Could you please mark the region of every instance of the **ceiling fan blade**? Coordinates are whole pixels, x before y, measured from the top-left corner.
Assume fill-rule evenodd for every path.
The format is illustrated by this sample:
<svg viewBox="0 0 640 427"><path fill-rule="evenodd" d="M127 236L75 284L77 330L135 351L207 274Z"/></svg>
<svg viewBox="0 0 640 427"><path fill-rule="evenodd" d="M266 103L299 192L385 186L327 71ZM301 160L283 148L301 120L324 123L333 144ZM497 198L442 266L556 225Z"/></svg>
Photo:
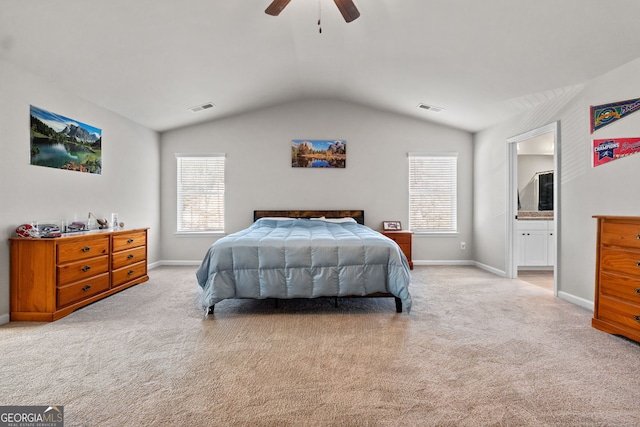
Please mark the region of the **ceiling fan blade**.
<svg viewBox="0 0 640 427"><path fill-rule="evenodd" d="M273 2L265 9L265 13L269 15L276 16L278 16L281 12L288 4L291 0L273 0Z"/></svg>
<svg viewBox="0 0 640 427"><path fill-rule="evenodd" d="M335 3L343 17L347 23L352 21L356 19L360 16L360 13L355 5L352 0L334 0Z"/></svg>

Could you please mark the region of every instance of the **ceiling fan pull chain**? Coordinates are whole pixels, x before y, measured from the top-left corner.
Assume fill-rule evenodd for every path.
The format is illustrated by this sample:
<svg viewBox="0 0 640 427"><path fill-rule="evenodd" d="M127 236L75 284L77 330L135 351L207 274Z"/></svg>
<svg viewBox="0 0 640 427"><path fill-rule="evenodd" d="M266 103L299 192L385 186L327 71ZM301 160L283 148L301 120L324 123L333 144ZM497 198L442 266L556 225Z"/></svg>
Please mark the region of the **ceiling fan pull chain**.
<svg viewBox="0 0 640 427"><path fill-rule="evenodd" d="M322 33L321 22L321 0L318 0L318 21L319 33Z"/></svg>

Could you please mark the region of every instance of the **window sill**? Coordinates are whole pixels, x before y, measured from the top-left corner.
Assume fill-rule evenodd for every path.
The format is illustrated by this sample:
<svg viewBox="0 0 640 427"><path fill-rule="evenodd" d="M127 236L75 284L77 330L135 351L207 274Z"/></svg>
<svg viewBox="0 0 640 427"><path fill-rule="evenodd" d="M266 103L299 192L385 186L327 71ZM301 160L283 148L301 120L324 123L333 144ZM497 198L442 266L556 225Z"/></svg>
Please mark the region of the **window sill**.
<svg viewBox="0 0 640 427"><path fill-rule="evenodd" d="M458 232L419 232L413 231L414 236L427 237L456 237L460 235L460 233Z"/></svg>
<svg viewBox="0 0 640 427"><path fill-rule="evenodd" d="M173 234L177 237L197 237L218 236L222 236L226 235L226 233L222 231L200 231L196 232L176 232Z"/></svg>

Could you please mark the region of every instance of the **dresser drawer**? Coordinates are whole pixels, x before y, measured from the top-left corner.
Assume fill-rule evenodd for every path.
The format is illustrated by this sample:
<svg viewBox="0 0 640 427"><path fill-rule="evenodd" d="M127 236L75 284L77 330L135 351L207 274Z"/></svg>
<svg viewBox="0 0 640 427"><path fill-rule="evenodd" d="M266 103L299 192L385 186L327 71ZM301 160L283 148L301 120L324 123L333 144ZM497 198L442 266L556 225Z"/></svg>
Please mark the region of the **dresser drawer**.
<svg viewBox="0 0 640 427"><path fill-rule="evenodd" d="M107 254L101 256L57 266L57 285L59 286L90 278L99 274L107 272L109 267L108 262L109 258Z"/></svg>
<svg viewBox="0 0 640 427"><path fill-rule="evenodd" d="M66 263L108 254L109 250L109 238L106 236L100 238L59 243L57 246L57 260L58 264L62 264Z"/></svg>
<svg viewBox="0 0 640 427"><path fill-rule="evenodd" d="M612 323L615 323L629 329L640 332L640 307L639 305L627 303L622 301L604 296L601 296L599 300L598 313L598 319Z"/></svg>
<svg viewBox="0 0 640 427"><path fill-rule="evenodd" d="M616 272L630 275L637 278L640 278L640 251L629 250L607 247L602 247L600 251L600 265L602 271Z"/></svg>
<svg viewBox="0 0 640 427"><path fill-rule="evenodd" d="M640 224L636 224L615 222L605 222L603 225L601 235L601 244L612 246L620 246L640 249Z"/></svg>
<svg viewBox="0 0 640 427"><path fill-rule="evenodd" d="M146 246L140 247L124 251L120 251L112 255L112 268L117 269L142 261L146 260Z"/></svg>
<svg viewBox="0 0 640 427"><path fill-rule="evenodd" d="M112 271L112 287L116 287L135 279L146 275L147 269L146 260L141 262Z"/></svg>
<svg viewBox="0 0 640 427"><path fill-rule="evenodd" d="M633 304L636 304L640 306L640 282L636 279L626 276L622 276L606 272L601 272L599 277L600 293L601 295L623 299Z"/></svg>
<svg viewBox="0 0 640 427"><path fill-rule="evenodd" d="M108 290L109 288L109 273L105 273L98 276L72 284L63 286L57 288L57 303L58 307L63 307L66 305L79 301Z"/></svg>
<svg viewBox="0 0 640 427"><path fill-rule="evenodd" d="M114 252L128 249L132 248L146 245L146 232L135 232L119 235L115 235L112 237L113 241L113 250Z"/></svg>

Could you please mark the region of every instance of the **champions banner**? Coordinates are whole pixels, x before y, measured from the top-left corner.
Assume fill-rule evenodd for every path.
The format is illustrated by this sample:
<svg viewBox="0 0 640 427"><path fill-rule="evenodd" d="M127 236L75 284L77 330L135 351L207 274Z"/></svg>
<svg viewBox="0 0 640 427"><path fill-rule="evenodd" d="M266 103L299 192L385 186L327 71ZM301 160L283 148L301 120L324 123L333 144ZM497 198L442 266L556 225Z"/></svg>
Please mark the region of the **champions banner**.
<svg viewBox="0 0 640 427"><path fill-rule="evenodd" d="M629 100L595 106L591 106L590 110L591 128L591 133L633 113L640 110L640 98L639 98Z"/></svg>
<svg viewBox="0 0 640 427"><path fill-rule="evenodd" d="M593 167L598 166L636 153L640 151L640 138L621 138L617 139L603 139L593 140Z"/></svg>

